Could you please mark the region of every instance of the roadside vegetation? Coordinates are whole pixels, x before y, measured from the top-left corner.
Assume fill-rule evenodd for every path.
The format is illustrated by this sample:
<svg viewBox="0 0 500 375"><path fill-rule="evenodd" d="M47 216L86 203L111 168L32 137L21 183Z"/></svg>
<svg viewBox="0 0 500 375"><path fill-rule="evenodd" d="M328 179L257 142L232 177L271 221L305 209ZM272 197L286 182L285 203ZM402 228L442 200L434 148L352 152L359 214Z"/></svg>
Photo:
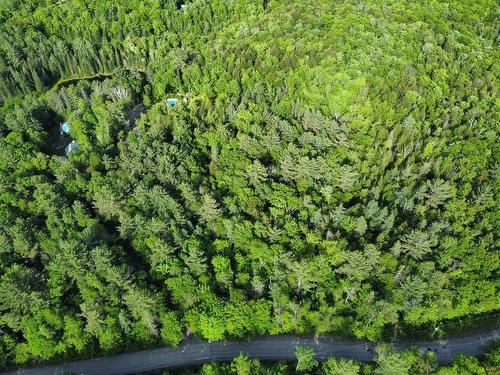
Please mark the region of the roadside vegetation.
<svg viewBox="0 0 500 375"><path fill-rule="evenodd" d="M438 366L433 352L425 354L417 350L412 350L402 353L395 352L390 346L382 345L377 348L377 353L374 363L360 363L350 359L331 358L323 362L318 362L313 357L315 352L305 347L299 347L296 352L297 361L293 363L281 362L275 363L261 362L241 354L230 363L209 363L197 368L185 369L161 373L165 375L285 375L297 374L320 375L487 375L500 373L500 353L498 349L492 349L483 359L459 355L452 364Z"/></svg>

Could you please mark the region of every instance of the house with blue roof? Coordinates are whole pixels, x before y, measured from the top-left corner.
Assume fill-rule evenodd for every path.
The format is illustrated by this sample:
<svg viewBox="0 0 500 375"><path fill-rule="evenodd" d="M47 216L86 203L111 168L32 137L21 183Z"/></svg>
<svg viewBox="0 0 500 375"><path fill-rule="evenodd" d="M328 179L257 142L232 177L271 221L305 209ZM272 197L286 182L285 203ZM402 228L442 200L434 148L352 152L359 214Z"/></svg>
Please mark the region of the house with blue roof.
<svg viewBox="0 0 500 375"><path fill-rule="evenodd" d="M178 100L174 98L169 98L166 100L167 106L168 106L172 107L176 105Z"/></svg>
<svg viewBox="0 0 500 375"><path fill-rule="evenodd" d="M60 134L69 134L70 130L70 124L68 122L67 122L60 123L60 127L59 125L60 130Z"/></svg>

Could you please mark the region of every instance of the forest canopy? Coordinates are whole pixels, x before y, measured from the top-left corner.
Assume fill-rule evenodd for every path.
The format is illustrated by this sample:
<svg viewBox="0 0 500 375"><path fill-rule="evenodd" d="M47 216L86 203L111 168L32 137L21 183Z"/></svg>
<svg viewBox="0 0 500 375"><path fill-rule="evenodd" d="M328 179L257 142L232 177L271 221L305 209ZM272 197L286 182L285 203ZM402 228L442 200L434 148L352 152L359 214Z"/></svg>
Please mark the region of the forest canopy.
<svg viewBox="0 0 500 375"><path fill-rule="evenodd" d="M260 1L246 0L125 0L2 0L0 12L0 367L159 345L177 346L184 336L193 333L205 339L248 338L258 334L303 333L335 333L374 341L422 329L439 337L449 319L465 320L498 312L500 147L499 136L497 1L489 0L310 0Z"/></svg>

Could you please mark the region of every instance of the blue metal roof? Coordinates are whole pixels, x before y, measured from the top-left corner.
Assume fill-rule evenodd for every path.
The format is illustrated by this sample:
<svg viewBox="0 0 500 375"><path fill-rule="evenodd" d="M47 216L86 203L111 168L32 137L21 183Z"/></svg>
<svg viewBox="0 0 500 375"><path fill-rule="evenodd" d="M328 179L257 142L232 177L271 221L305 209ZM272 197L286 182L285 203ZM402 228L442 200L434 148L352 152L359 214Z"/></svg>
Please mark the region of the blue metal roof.
<svg viewBox="0 0 500 375"><path fill-rule="evenodd" d="M172 106L176 105L177 103L177 99L173 98L168 98L167 101L167 105Z"/></svg>
<svg viewBox="0 0 500 375"><path fill-rule="evenodd" d="M62 122L64 123L60 123L60 133L63 134L69 134L70 130L70 124L67 122Z"/></svg>

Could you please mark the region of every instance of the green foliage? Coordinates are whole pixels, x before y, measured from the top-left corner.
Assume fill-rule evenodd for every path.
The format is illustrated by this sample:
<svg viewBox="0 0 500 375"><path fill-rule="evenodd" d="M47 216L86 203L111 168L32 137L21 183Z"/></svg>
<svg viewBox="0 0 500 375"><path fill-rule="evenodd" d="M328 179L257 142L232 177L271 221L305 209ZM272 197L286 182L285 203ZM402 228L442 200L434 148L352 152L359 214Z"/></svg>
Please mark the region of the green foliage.
<svg viewBox="0 0 500 375"><path fill-rule="evenodd" d="M410 364L403 355L397 352L391 347L385 344L382 344L377 347L377 353L376 362L379 367L375 370L375 374L382 375L409 375Z"/></svg>
<svg viewBox="0 0 500 375"><path fill-rule="evenodd" d="M339 333L379 341L384 335L433 327L446 319L464 319L499 309L498 246L500 153L497 89L496 2L492 0L402 1L365 0L193 1L183 13L173 1L2 1L0 11L0 330L5 333L0 343L2 366L162 344L177 345L186 331L212 340L284 333ZM379 370L411 373L418 362L422 373L433 371L433 360L415 355L411 367L399 354L383 349L379 354ZM364 368L346 361L330 361L314 370L363 372ZM241 359L236 371L259 372L254 362ZM70 136L58 134L61 121L71 123ZM79 149L64 156L64 147L74 138ZM166 107L166 98L178 98L176 106ZM202 371L216 373L219 369L208 366Z"/></svg>
<svg viewBox="0 0 500 375"><path fill-rule="evenodd" d="M424 354L414 349L400 353L396 353L389 347L379 348L379 358L375 364L362 364L353 360L330 358L317 367L308 369L306 373L317 375L370 375L398 373L398 369L410 375L466 375L497 374L498 364L493 358L495 354L495 350L488 352L486 360L480 361L474 357L459 356L450 364L444 365L439 367L435 366L429 367L428 354ZM199 368L187 368L167 373L173 375L215 374L220 375L245 375L249 374L262 375L288 375L297 374L296 364L281 362L260 362L254 359L252 360L241 354L229 363L208 363ZM390 363L394 359L397 363ZM384 358L380 359L381 354Z"/></svg>
<svg viewBox="0 0 500 375"><path fill-rule="evenodd" d="M182 327L175 313L173 312L165 312L160 315L161 329L161 336L164 342L174 347L178 345L183 338Z"/></svg>
<svg viewBox="0 0 500 375"><path fill-rule="evenodd" d="M296 367L296 371L303 373L308 373L312 371L316 367L318 363L314 358L314 353L313 349L298 345L295 350L295 354L297 361Z"/></svg>
<svg viewBox="0 0 500 375"><path fill-rule="evenodd" d="M360 372L360 365L352 360L330 358L322 365L322 370L325 375L358 375Z"/></svg>

